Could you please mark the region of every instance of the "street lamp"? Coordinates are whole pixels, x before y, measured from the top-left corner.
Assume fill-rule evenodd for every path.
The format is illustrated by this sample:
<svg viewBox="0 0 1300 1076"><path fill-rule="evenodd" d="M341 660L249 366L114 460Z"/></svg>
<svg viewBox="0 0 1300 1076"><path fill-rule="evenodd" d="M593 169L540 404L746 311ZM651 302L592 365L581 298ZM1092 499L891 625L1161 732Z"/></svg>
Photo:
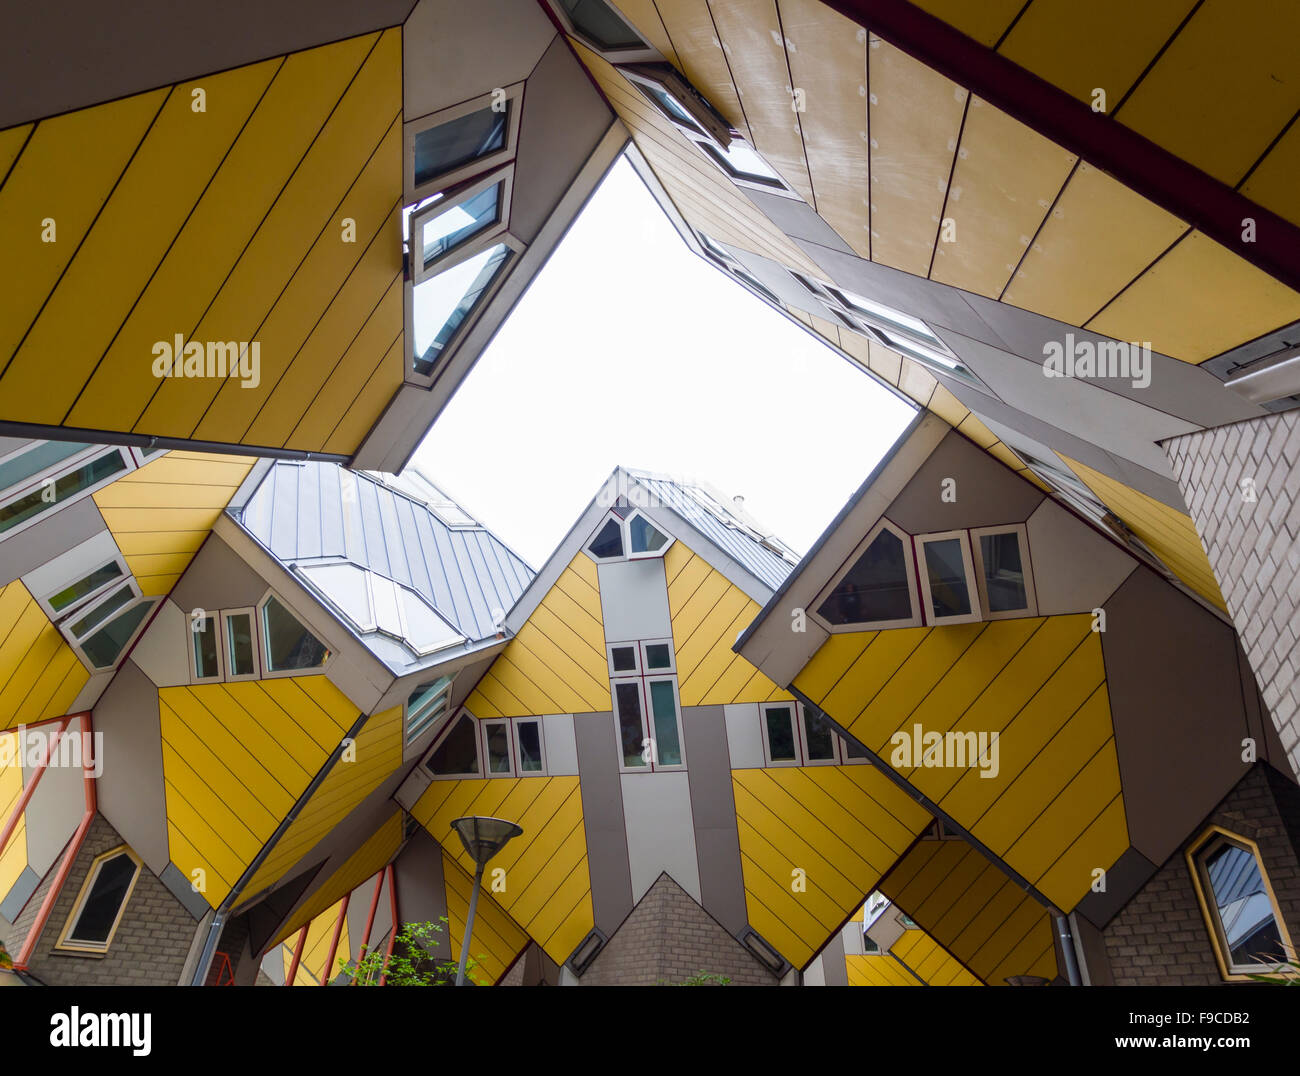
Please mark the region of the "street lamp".
<svg viewBox="0 0 1300 1076"><path fill-rule="evenodd" d="M454 820L451 825L457 832L467 852L476 864L476 869L463 940L455 986L464 985L466 967L482 876L486 865L509 841L523 832L522 828L515 823L492 817L468 816Z"/></svg>

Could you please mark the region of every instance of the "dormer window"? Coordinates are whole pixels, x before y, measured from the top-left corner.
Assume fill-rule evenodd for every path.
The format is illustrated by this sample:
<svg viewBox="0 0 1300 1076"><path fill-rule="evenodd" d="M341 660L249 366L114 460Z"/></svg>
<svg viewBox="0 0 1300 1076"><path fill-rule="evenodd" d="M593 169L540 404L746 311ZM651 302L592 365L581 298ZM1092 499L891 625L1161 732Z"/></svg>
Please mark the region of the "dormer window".
<svg viewBox="0 0 1300 1076"><path fill-rule="evenodd" d="M664 554L673 540L641 511L633 509L616 509L608 516L586 547L587 554L599 562L657 558Z"/></svg>

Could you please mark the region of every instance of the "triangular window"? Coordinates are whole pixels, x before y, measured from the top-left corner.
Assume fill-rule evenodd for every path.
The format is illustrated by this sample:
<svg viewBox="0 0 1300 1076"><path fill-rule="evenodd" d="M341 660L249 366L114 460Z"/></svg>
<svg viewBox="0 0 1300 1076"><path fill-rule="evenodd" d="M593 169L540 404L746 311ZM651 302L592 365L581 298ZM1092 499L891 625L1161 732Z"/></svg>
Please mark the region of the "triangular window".
<svg viewBox="0 0 1300 1076"><path fill-rule="evenodd" d="M904 622L911 621L915 616L915 601L912 586L910 558L906 540L887 526L883 526L817 610L819 615L832 625Z"/></svg>

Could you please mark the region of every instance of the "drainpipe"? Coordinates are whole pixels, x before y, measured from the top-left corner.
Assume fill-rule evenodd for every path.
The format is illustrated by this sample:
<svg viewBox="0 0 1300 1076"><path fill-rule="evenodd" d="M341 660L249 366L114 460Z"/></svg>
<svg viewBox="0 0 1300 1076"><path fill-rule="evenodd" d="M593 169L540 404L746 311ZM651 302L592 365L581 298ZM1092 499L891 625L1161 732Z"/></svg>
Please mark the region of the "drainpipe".
<svg viewBox="0 0 1300 1076"><path fill-rule="evenodd" d="M97 804L94 770L93 748L88 760L84 745L93 743L91 715L88 711L79 714L82 734L82 759L85 808L82 819L66 850L57 872L23 944L13 963L15 971L26 971L40 936L50 916L96 814Z"/></svg>
<svg viewBox="0 0 1300 1076"><path fill-rule="evenodd" d="M59 740L65 734L69 724L75 717L88 716L83 713L56 719L60 723L51 740L47 743L45 755L37 768L32 780L24 790L0 833L0 855L3 853L16 828L18 820L22 816L49 764L54 755ZM34 726L18 726L17 735L21 738L24 728Z"/></svg>
<svg viewBox="0 0 1300 1076"><path fill-rule="evenodd" d="M257 855L245 870L216 911L190 984L200 987L205 981L222 931L232 910L249 882L253 878L305 806L326 779L343 754L346 742L354 741L370 716L362 712L351 727Z"/></svg>
<svg viewBox="0 0 1300 1076"><path fill-rule="evenodd" d="M1083 983L1081 977L1068 918L1060 912L1054 913L1060 943L1066 967L1068 981L1070 986L1079 986Z"/></svg>

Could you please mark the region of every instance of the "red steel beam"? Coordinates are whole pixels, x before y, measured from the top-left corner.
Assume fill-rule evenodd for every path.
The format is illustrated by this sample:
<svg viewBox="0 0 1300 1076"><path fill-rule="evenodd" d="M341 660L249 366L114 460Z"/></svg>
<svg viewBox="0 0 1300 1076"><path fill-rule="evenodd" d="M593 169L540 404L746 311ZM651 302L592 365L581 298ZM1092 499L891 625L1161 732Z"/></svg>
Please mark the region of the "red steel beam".
<svg viewBox="0 0 1300 1076"><path fill-rule="evenodd" d="M375 917L382 892L386 874L386 868L378 872L375 877L376 883L372 897L358 954L358 966L364 960L368 947ZM351 985L358 985L355 976Z"/></svg>
<svg viewBox="0 0 1300 1076"><path fill-rule="evenodd" d="M335 925L319 986L328 986L331 976L331 972L340 940L343 927L345 922L351 894L349 893L342 898L340 909Z"/></svg>
<svg viewBox="0 0 1300 1076"><path fill-rule="evenodd" d="M383 967L380 975L379 986L385 985L388 965L394 951L395 941L398 930L398 905L393 867L390 863L386 868L386 879L389 887L391 915L391 929Z"/></svg>
<svg viewBox="0 0 1300 1076"><path fill-rule="evenodd" d="M306 924L300 931L292 958L290 967L286 977L285 986L293 986L302 956L310 924Z"/></svg>

